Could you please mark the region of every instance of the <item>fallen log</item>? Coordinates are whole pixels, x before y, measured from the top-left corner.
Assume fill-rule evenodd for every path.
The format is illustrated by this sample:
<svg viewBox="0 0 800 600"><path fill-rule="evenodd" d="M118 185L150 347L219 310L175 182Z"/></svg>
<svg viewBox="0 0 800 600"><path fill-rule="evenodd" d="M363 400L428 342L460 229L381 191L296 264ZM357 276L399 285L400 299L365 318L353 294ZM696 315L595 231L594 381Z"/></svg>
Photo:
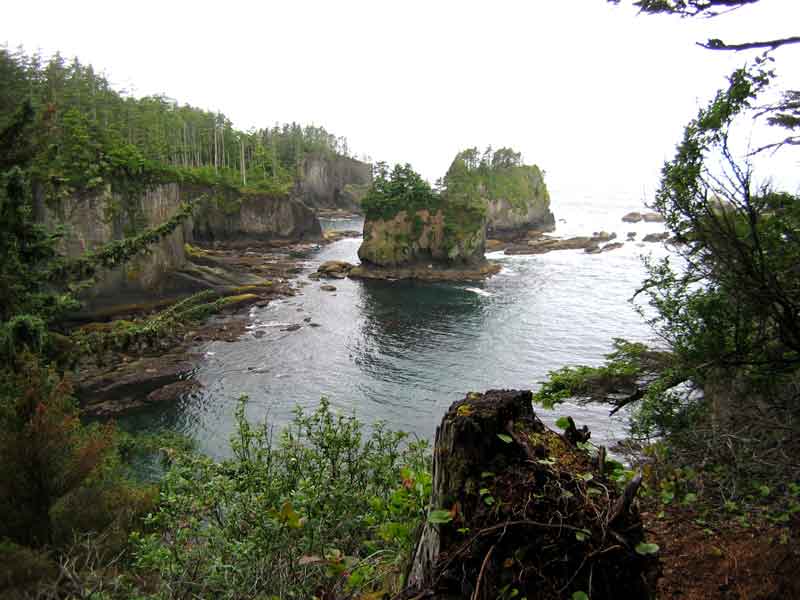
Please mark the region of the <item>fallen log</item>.
<svg viewBox="0 0 800 600"><path fill-rule="evenodd" d="M635 500L640 481L637 477L626 487L609 478L581 441L549 430L533 413L531 391L492 391L481 394L472 393L451 406L437 430L434 451L433 488L429 518L422 528L403 591L395 598L472 599L504 598L551 599L569 598L581 591L594 600L651 598L659 563L650 546L642 546L644 533Z"/></svg>

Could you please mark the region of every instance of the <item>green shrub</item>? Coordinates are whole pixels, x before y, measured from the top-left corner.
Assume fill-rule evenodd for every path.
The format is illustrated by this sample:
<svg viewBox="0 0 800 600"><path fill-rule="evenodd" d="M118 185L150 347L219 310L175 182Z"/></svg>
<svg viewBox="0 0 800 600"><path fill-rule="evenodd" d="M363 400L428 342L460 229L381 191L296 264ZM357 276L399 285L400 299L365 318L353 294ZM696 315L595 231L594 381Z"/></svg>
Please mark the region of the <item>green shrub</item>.
<svg viewBox="0 0 800 600"><path fill-rule="evenodd" d="M357 418L335 415L325 399L311 415L298 409L293 420L275 440L270 425L254 426L244 418L244 401L237 412L238 431L232 440L234 458L220 462L194 453L178 453L163 481L160 506L147 523L150 531L134 536L136 564L143 574L160 578L156 597L310 597L317 586L336 591L391 591L400 585L418 525L425 514L431 485L429 456L425 442L407 443L407 435L376 425L368 437Z"/></svg>

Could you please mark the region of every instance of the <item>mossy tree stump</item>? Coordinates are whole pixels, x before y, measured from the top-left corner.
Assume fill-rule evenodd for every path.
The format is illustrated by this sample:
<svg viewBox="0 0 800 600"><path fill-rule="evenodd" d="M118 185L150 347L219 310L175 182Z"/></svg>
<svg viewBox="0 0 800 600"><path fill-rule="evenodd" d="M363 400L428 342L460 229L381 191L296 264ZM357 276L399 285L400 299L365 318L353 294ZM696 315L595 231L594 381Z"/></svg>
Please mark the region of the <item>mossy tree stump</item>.
<svg viewBox="0 0 800 600"><path fill-rule="evenodd" d="M581 590L593 599L650 598L659 563L644 543L644 533L634 499L639 479L626 484L617 482L594 456L560 434L547 429L533 412L531 391L491 391L481 394L472 393L451 406L437 430L434 450L433 489L429 521L423 526L410 569L407 587L399 598L522 598L535 599L568 598Z"/></svg>

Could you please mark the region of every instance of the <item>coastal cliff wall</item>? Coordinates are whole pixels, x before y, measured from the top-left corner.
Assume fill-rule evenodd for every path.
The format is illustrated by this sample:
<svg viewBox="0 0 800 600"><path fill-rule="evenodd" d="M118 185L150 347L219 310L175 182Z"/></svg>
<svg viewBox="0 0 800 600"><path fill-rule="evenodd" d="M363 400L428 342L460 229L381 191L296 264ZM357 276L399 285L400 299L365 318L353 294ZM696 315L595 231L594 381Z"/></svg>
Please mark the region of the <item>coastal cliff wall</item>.
<svg viewBox="0 0 800 600"><path fill-rule="evenodd" d="M38 207L41 221L51 230L59 229L64 233L59 248L68 258L75 258L115 240L122 239L144 229L156 226L170 219L180 210L182 199L180 186L176 182L157 186L135 197L126 199L107 190L92 195L70 196L61 199L56 203L39 202ZM102 272L92 287L83 291L81 295L87 309L93 310L128 302L135 302L161 294L166 275L186 264L185 244L191 237L191 218L184 225L150 246L149 251L112 270Z"/></svg>
<svg viewBox="0 0 800 600"><path fill-rule="evenodd" d="M192 232L193 239L204 241L244 239L270 240L275 239L291 240L316 239L321 236L321 226L313 210L295 197L283 197L257 193L242 194L234 191L210 191L200 187L192 187L184 191L185 200L205 194L209 197L201 203L194 214Z"/></svg>
<svg viewBox="0 0 800 600"><path fill-rule="evenodd" d="M202 196L207 196L197 206L193 217L187 219L171 233L149 247L147 252L111 270L102 272L96 279L96 283L81 293L85 312L111 311L127 304L151 303L163 295L176 293L169 276L187 264L186 242L241 239L284 240L317 239L322 231L314 212L295 197L274 197L264 194L242 194L232 190L222 191L205 186L168 183L157 185L137 195L124 197L107 189L94 194L68 196L56 202L47 202L38 197L36 211L40 221L50 230L64 232L59 249L69 258L75 258L115 240L120 240L164 223L179 212L183 203Z"/></svg>
<svg viewBox="0 0 800 600"><path fill-rule="evenodd" d="M294 194L307 205L316 208L351 210L360 210L360 202L372 181L372 165L345 156L335 156L331 157L315 155L307 157L303 162L301 176Z"/></svg>

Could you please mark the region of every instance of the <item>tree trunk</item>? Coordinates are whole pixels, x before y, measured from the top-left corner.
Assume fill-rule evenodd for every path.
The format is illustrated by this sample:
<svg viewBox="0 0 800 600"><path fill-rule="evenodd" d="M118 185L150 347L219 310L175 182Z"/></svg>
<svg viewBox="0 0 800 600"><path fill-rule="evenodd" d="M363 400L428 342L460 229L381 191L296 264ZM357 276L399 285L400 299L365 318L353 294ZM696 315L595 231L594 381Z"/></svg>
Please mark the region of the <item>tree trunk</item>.
<svg viewBox="0 0 800 600"><path fill-rule="evenodd" d="M492 391L481 394L472 393L450 407L437 430L435 441L431 509L434 518L424 523L409 570L406 589L396 598L471 598L526 597L530 600L568 597L581 590L594 600L606 598L649 598L658 569L658 559L633 550L645 538L634 500L639 481L627 490L608 479L589 452L545 427L533 412L531 391Z"/></svg>

